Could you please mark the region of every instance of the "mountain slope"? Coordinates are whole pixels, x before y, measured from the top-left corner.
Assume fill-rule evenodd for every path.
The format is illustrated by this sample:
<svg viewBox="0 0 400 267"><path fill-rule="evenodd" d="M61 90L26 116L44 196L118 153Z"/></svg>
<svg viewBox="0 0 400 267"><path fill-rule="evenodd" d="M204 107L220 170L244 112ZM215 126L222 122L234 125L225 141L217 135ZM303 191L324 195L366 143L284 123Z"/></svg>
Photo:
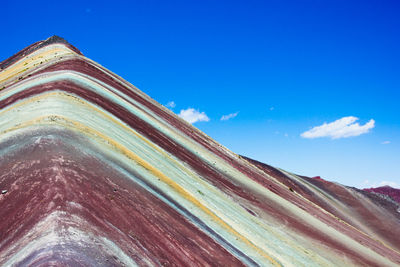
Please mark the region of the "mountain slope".
<svg viewBox="0 0 400 267"><path fill-rule="evenodd" d="M364 189L365 191L370 192L381 194L381 195L390 197L393 201L395 201L400 204L400 189L393 188L389 186L380 186L382 187L372 188L368 188Z"/></svg>
<svg viewBox="0 0 400 267"><path fill-rule="evenodd" d="M75 48L59 37L52 37L47 40L35 43L0 64L0 117L0 190L8 190L0 198L0 265L39 266L46 264L77 266L153 265L268 266L394 266L400 264L400 213L396 212L397 205L365 192L324 181L307 179L234 154L119 77L84 56Z"/></svg>

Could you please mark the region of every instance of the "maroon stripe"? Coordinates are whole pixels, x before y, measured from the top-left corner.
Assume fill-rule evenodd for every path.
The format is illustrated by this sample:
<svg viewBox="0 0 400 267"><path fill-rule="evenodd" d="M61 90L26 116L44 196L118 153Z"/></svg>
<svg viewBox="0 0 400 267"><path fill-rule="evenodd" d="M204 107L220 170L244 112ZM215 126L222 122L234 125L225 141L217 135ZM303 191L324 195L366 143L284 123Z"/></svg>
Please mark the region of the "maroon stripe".
<svg viewBox="0 0 400 267"><path fill-rule="evenodd" d="M20 51L14 55L5 60L0 63L0 70L2 70L6 68L22 58L30 54L43 47L56 43L63 44L72 50L76 53L80 55L82 55L82 53L75 47L62 38L57 36L53 36L44 41L39 41L35 43L34 43Z"/></svg>
<svg viewBox="0 0 400 267"><path fill-rule="evenodd" d="M29 88L4 100L0 101L0 108L10 105L18 101L47 91L60 90L74 94L79 96L94 104L95 104L106 110L155 143L167 151L176 156L181 160L187 163L203 177L214 184L227 192L231 192L248 200L256 201L254 197L243 189L227 180L224 176L205 163L193 153L189 151L138 117L135 116L124 108L97 94L68 81L57 81Z"/></svg>
<svg viewBox="0 0 400 267"><path fill-rule="evenodd" d="M76 215L86 220L88 224L73 225L85 232L106 237L114 242L134 260L144 265L142 258L146 258L156 264L171 264L183 266L195 265L244 266L240 261L171 207L112 168L112 166L98 160L100 151L93 151L87 154L88 142L69 132L53 132L40 133L33 137L25 136L19 138L18 143L28 143L17 151L2 157L0 161L0 168L3 174L0 178L0 187L10 189L0 201L4 201L0 210L0 240L8 239L0 248L3 252L14 244L21 244L25 241L33 240L37 237L25 235L43 218L54 211L64 211L70 215ZM84 154L76 148L85 147ZM60 227L67 222L59 221ZM77 203L83 208L77 208ZM87 225L94 226L87 229Z"/></svg>
<svg viewBox="0 0 400 267"><path fill-rule="evenodd" d="M28 89L4 101L0 101L0 109L13 102L42 92L57 89L63 90L78 95L103 108L118 117L132 127L155 143L176 156L180 159L188 164L203 177L229 195L235 198L240 197L251 202L254 205L282 221L288 222L290 228L303 233L307 236L340 250L355 260L365 262L361 255L354 255L354 252L344 247L324 234L315 229L312 229L307 225L297 222L295 218L290 217L286 212L270 203L262 196L258 196L247 190L246 188L235 185L228 180L229 178L219 173L210 166L202 162L198 157L170 139L139 118L133 115L123 108L96 94L67 81L59 81ZM365 236L341 223L334 220L331 216L327 215L299 198L289 190L262 176L257 175L263 179L262 182L272 191L300 207L329 225L350 236L367 246L384 255L388 255L391 259L398 259L399 255L383 247L374 240Z"/></svg>

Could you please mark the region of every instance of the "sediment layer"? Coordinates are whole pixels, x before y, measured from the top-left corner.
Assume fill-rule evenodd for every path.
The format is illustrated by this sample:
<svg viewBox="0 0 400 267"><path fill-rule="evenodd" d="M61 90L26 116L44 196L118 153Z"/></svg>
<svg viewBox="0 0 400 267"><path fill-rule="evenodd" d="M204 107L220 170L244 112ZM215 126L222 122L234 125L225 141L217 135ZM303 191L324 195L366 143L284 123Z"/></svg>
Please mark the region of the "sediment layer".
<svg viewBox="0 0 400 267"><path fill-rule="evenodd" d="M299 176L235 154L183 120L129 83L81 54L78 50L61 38L54 37L32 45L0 64L0 170L0 189L8 191L0 196L0 264L4 266L40 266L47 263L72 266L158 265L200 266L395 266L400 264L400 214L396 204L366 192L321 180Z"/></svg>

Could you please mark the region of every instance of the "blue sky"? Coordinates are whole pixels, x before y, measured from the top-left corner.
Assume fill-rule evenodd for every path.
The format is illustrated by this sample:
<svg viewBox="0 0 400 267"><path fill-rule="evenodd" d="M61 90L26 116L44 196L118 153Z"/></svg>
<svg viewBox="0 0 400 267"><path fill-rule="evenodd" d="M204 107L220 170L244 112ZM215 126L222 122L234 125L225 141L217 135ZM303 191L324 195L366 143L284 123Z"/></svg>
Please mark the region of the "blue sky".
<svg viewBox="0 0 400 267"><path fill-rule="evenodd" d="M129 81L164 105L172 101L176 104L172 110L177 113L196 115L196 111L203 112L203 120L193 124L201 130L235 152L302 175L317 176L351 186L366 187L392 182L400 186L400 15L399 1L306 0L302 1L269 0L259 1L109 1L15 1L1 1L2 19L2 37L0 47L0 61L30 44L55 34L63 37L76 46L87 56ZM303 133L317 126L334 122L309 135ZM355 117L346 128L345 118ZM236 113L227 120L221 120L222 116Z"/></svg>

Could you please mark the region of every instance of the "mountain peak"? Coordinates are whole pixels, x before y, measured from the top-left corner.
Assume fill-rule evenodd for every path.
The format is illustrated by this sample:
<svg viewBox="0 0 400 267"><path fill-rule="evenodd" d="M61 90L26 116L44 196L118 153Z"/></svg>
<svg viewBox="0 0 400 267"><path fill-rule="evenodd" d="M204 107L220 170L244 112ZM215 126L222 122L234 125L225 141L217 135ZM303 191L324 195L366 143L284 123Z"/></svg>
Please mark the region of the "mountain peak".
<svg viewBox="0 0 400 267"><path fill-rule="evenodd" d="M115 74L85 57L74 47L61 37L54 36L45 40L34 43L0 64L0 170L0 266L34 266L50 264L61 266L132 266L136 265L217 266L391 266L400 265L400 213L396 212L397 204L371 193L320 180L297 175L233 153Z"/></svg>
<svg viewBox="0 0 400 267"><path fill-rule="evenodd" d="M19 52L0 63L0 70L2 70L13 64L24 57L33 53L36 51L49 45L56 44L62 44L64 45L76 53L80 55L82 55L82 54L78 49L63 38L56 35L53 35L45 40L36 42L27 47Z"/></svg>

